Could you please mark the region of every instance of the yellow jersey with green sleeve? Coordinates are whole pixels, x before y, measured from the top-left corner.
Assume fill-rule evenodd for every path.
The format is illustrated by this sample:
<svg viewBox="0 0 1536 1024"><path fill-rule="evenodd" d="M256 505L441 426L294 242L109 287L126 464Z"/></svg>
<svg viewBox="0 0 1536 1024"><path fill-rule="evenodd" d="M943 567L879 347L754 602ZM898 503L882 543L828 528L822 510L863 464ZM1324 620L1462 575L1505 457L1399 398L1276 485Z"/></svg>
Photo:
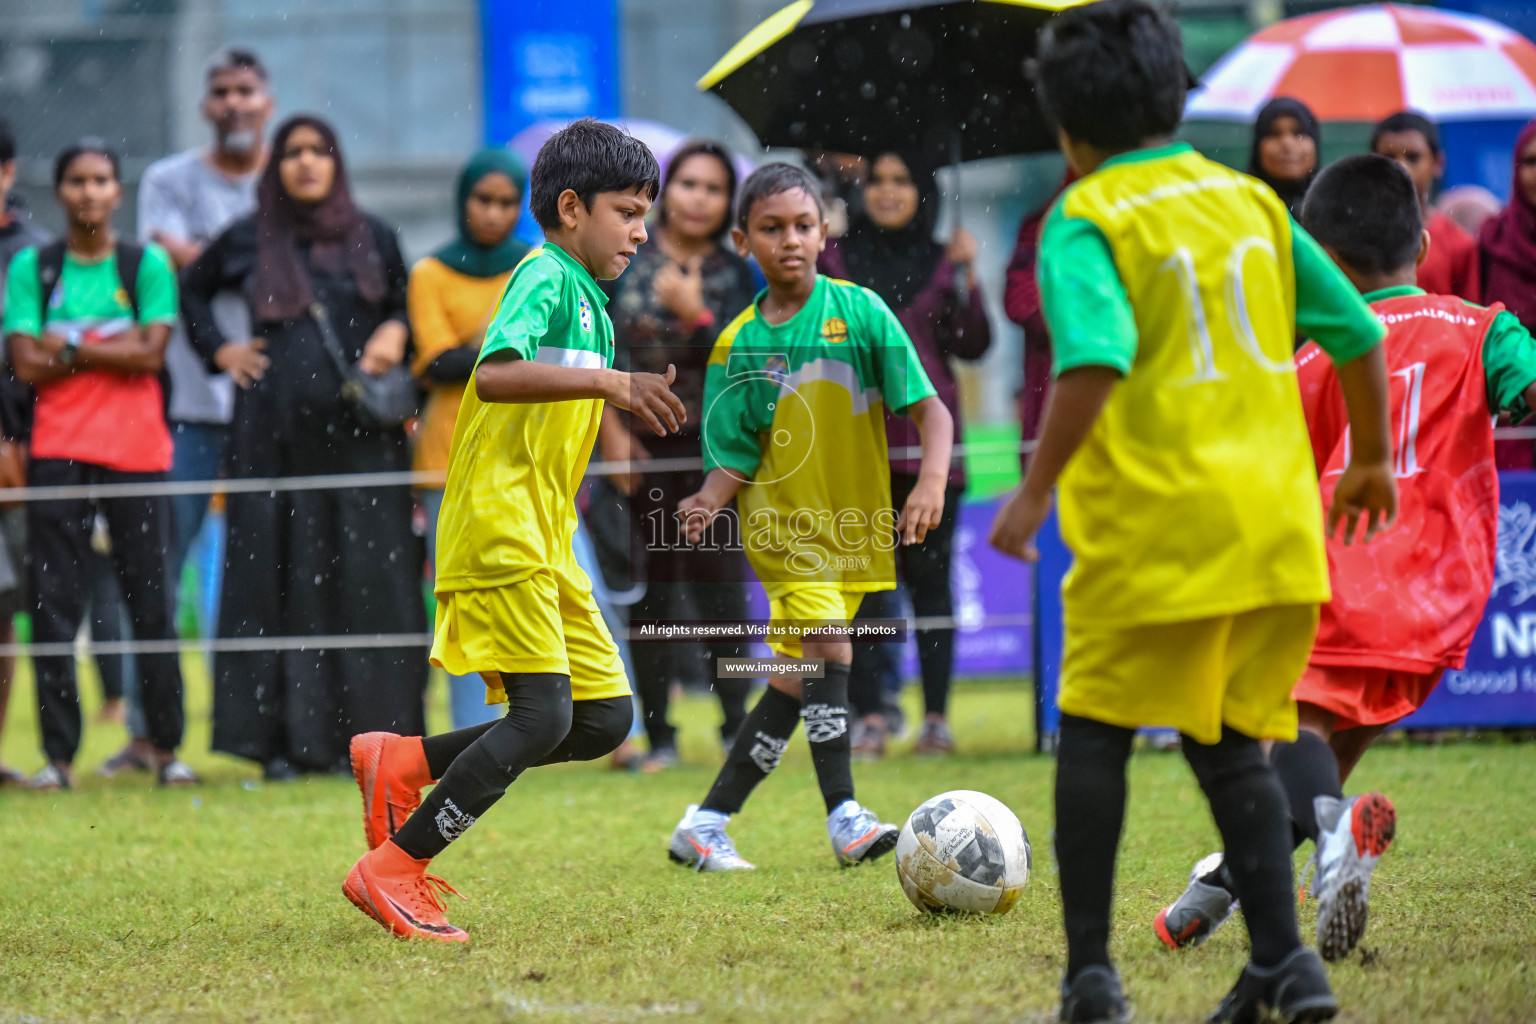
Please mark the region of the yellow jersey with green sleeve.
<svg viewBox="0 0 1536 1024"><path fill-rule="evenodd" d="M1325 602L1330 594L1317 480L1292 357L1298 327L1342 364L1379 345L1385 331L1349 282L1268 187L1177 144L1119 155L1065 190L1043 226L1038 274L1043 310L1052 338L1056 375L1084 366L1109 366L1122 375L1084 443L1065 468L1059 484L1060 523L1075 560L1062 587L1067 625L1119 627L1217 617L1271 606Z"/></svg>
<svg viewBox="0 0 1536 1024"><path fill-rule="evenodd" d="M769 324L757 310L765 291L719 335L707 367L702 433L705 471L727 468L748 479L738 494L740 540L770 599L807 584L832 585L851 592L894 588L894 527L884 415L887 407L897 412L935 393L909 337L887 305L869 289L820 275L804 307L782 324Z"/></svg>
<svg viewBox="0 0 1536 1024"><path fill-rule="evenodd" d="M585 473L604 404L597 399L534 403L481 402L473 386L466 389L451 443L449 467L439 521L435 589L438 594L503 587L548 569L582 589L591 584L576 564L571 543L577 524L576 494ZM613 362L613 326L604 309L606 298L588 271L557 245L547 242L532 251L516 266L486 333L480 357L520 359L567 367L606 368Z"/></svg>

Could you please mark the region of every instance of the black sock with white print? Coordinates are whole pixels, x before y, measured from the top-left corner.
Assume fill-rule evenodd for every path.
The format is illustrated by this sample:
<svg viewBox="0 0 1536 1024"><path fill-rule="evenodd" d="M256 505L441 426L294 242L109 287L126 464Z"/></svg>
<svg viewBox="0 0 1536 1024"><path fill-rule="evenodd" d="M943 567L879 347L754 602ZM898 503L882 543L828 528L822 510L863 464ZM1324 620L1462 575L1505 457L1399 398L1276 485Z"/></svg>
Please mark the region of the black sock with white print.
<svg viewBox="0 0 1536 1024"><path fill-rule="evenodd" d="M782 691L769 686L750 713L738 733L725 763L700 808L729 815L737 813L753 790L777 765L799 721L802 703Z"/></svg>
<svg viewBox="0 0 1536 1024"><path fill-rule="evenodd" d="M854 786L851 773L851 742L848 719L850 665L827 661L822 679L804 679L801 712L819 785L828 813L845 801L854 799Z"/></svg>

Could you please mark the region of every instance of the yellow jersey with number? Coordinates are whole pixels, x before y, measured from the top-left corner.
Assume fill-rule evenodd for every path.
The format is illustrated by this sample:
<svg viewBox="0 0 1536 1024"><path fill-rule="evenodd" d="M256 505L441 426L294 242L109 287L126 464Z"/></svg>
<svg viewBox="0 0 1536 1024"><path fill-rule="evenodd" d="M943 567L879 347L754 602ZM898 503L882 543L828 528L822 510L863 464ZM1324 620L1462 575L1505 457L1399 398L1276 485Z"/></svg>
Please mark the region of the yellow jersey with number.
<svg viewBox="0 0 1536 1024"><path fill-rule="evenodd" d="M1299 323L1342 363L1378 344L1384 332L1358 294L1267 186L1177 145L1120 155L1070 187L1058 201L1043 230L1039 272L1043 307L1052 335L1057 374L1088 365L1111 366L1123 375L1083 444L1067 465L1059 484L1060 527L1075 562L1063 586L1067 624L1121 626L1200 619L1270 606L1324 602L1329 595L1319 492L1292 357Z"/></svg>

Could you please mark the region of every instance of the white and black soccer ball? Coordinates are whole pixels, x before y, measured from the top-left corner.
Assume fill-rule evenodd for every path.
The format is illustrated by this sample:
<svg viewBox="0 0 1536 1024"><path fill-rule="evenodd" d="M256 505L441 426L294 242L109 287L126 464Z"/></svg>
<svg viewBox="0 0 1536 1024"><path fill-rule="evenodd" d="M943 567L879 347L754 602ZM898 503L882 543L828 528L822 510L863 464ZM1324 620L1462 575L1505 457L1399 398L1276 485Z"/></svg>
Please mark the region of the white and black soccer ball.
<svg viewBox="0 0 1536 1024"><path fill-rule="evenodd" d="M1030 841L1017 816L998 800L980 792L960 790L939 794L918 807L905 822L896 845L897 874L903 891L916 907L930 913L958 912L984 914L1004 914L1014 906L1028 881L1032 860Z"/></svg>

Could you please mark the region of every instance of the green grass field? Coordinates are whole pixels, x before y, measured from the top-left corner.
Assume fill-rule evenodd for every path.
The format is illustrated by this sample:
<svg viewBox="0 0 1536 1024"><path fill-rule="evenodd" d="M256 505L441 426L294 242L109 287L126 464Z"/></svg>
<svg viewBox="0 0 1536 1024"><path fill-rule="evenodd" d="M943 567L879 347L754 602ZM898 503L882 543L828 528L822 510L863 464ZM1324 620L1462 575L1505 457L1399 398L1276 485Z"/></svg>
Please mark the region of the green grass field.
<svg viewBox="0 0 1536 1024"><path fill-rule="evenodd" d="M840 872L829 851L808 756L800 739L731 831L758 871L748 876L698 876L666 862L664 845L684 805L704 793L721 756L710 738L715 709L701 698L683 701L685 763L666 775L638 777L587 765L531 771L467 838L438 860L438 870L470 899L449 909L475 940L465 948L393 941L340 896L341 879L364 847L356 789L348 778L263 787L246 765L207 754L206 682L192 670L193 729L187 753L209 782L200 791L155 792L144 778L103 782L88 772L123 739L116 726L90 730L79 791L54 796L0 791L0 843L9 873L0 887L0 1022L38 1021L705 1022L1052 1021L1063 954L1050 841L1052 761L1029 753L1031 699L1021 682L961 686L953 720L965 755L938 762L898 755L855 768L862 799L895 821L936 792L963 787L987 791L1015 808L1034 840L1036 873L1018 907L999 919L933 919L918 914L900 894L891 861ZM1376 877L1372 920L1363 953L1331 971L1349 1022L1507 1022L1536 1020L1536 820L1530 811L1536 747L1490 741L1425 748L1391 744L1369 756L1357 782L1389 792L1400 810L1399 838ZM1174 956L1157 945L1149 921L1216 837L1197 790L1179 756L1146 751L1136 757L1117 903L1116 953L1140 1021L1196 1021L1212 1009L1245 961L1246 938L1236 920L1200 951ZM38 762L29 684L20 683L3 749L6 761L32 770Z"/></svg>

